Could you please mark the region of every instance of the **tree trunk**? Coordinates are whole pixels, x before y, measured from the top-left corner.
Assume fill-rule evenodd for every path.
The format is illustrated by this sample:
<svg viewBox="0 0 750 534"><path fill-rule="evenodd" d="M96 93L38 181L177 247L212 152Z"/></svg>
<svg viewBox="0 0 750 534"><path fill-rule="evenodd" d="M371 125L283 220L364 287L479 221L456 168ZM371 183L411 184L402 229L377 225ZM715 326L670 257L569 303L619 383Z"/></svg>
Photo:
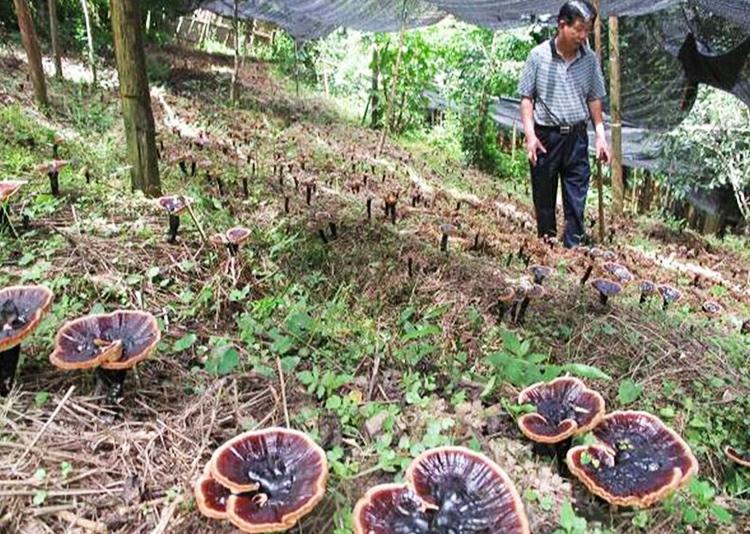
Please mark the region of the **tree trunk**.
<svg viewBox="0 0 750 534"><path fill-rule="evenodd" d="M48 0L50 31L50 36L55 67L55 75L59 80L63 79L60 45L59 45L58 22L56 7L56 0Z"/></svg>
<svg viewBox="0 0 750 534"><path fill-rule="evenodd" d="M90 66L92 77L92 85L97 87L97 75L93 44L93 40L88 5L88 0L81 0L81 4L85 20ZM121 0L125 2L129 0Z"/></svg>
<svg viewBox="0 0 750 534"><path fill-rule="evenodd" d="M620 73L618 16L609 16L610 73L610 79L611 89L610 94L612 150L612 160L611 165L612 169L613 203L613 209L616 215L622 214L624 201L624 188L622 162L622 135L621 112L621 94Z"/></svg>
<svg viewBox="0 0 750 534"><path fill-rule="evenodd" d="M382 115L382 109L380 105L379 90L380 68L380 58L377 45L374 45L372 63L373 64L371 86L371 118L370 125L373 129L377 128L381 125Z"/></svg>
<svg viewBox="0 0 750 534"><path fill-rule="evenodd" d="M36 34L34 28L27 0L14 0L15 7L22 39L23 45L26 51L29 67L31 77L35 94L35 99L40 107L48 107L48 102L46 84L42 64L41 54Z"/></svg>
<svg viewBox="0 0 750 534"><path fill-rule="evenodd" d="M481 153L482 165L488 164L488 157L486 153L484 141L487 129L487 122L489 107L489 89L495 66L495 57L497 46L499 32L494 31L490 51L489 63L485 73L485 77L480 98L477 129L477 136L475 150L476 155Z"/></svg>
<svg viewBox="0 0 750 534"><path fill-rule="evenodd" d="M405 39L405 23L402 22L400 30L399 43L393 73L392 83L389 95L386 103L385 118L383 123L383 127L376 152L376 157L379 157L384 147L388 131L388 127L391 120L391 115L399 79L400 67L402 59L402 55Z"/></svg>
<svg viewBox="0 0 750 534"><path fill-rule="evenodd" d="M133 190L141 190L148 196L157 196L161 193L156 149L154 120L152 112L145 63L145 56L141 24L141 12L138 0L111 0L110 4L113 34L119 79L121 103L126 135L128 155L131 166L131 181Z"/></svg>
<svg viewBox="0 0 750 534"><path fill-rule="evenodd" d="M233 103L237 102L239 98L239 76L240 68L239 31L240 29L238 13L238 6L239 0L234 0L233 24L234 38L234 69L231 82L230 94L230 98Z"/></svg>

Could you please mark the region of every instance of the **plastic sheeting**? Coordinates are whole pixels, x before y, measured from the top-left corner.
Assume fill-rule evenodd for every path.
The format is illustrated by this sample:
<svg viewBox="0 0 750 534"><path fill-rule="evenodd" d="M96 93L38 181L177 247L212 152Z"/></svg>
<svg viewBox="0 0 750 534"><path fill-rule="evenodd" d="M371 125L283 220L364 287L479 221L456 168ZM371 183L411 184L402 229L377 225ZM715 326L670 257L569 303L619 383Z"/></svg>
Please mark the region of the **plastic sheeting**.
<svg viewBox="0 0 750 534"><path fill-rule="evenodd" d="M238 0L240 16L244 18L256 18L275 23L286 30L297 39L304 40L323 36L339 27L347 27L363 31L394 31L403 24L407 27L416 27L435 23L449 14L470 23L492 28L502 28L537 20L541 17L557 14L562 0ZM634 16L657 12L683 3L687 0L601 0L601 15ZM703 11L710 11L738 25L750 29L750 10L747 0L690 0L697 3ZM209 0L202 4L203 8L225 16L232 16L235 0Z"/></svg>

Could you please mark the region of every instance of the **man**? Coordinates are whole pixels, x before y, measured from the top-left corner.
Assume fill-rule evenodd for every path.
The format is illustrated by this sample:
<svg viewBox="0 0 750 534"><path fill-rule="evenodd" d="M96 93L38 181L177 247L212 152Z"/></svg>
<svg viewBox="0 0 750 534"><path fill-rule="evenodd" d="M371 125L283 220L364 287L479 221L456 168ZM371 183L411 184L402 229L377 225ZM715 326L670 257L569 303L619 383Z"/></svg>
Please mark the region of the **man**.
<svg viewBox="0 0 750 534"><path fill-rule="evenodd" d="M532 177L533 200L536 212L538 236L548 238L556 236L556 207L558 175L562 181L565 227L563 243L568 248L578 245L584 236L584 210L590 175L588 152L587 122L590 117L595 125L597 158L604 163L610 163L610 150L605 133L602 116L602 102L606 95L605 86L600 64L596 55L586 43L597 15L596 9L587 0L571 0L562 5L558 17L558 31L555 37L535 47L527 60L517 88L521 96L521 113Z"/></svg>

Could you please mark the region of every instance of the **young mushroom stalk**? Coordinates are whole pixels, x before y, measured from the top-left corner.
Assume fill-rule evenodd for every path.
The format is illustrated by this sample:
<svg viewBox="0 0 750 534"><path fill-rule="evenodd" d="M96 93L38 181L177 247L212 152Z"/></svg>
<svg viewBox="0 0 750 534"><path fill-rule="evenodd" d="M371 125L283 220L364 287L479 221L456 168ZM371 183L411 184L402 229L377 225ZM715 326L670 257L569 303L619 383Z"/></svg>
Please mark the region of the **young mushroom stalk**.
<svg viewBox="0 0 750 534"><path fill-rule="evenodd" d="M449 236L455 234L458 228L454 225L449 223L445 223L440 225L441 237L440 248L441 252L448 253L448 246Z"/></svg>
<svg viewBox="0 0 750 534"><path fill-rule="evenodd" d="M593 264L589 264L585 272L580 281L580 285L582 286L586 284L586 283L589 279L592 273L593 269Z"/></svg>

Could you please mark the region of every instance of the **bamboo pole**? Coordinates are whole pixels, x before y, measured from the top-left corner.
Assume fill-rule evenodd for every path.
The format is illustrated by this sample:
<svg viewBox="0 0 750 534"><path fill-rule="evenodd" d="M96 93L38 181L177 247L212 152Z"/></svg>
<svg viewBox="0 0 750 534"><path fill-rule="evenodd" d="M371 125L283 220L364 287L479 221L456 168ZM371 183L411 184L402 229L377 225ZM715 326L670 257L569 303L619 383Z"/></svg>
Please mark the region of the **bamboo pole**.
<svg viewBox="0 0 750 534"><path fill-rule="evenodd" d="M617 16L609 16L610 75L610 102L612 121L612 156L611 171L613 191L613 209L616 215L620 215L623 209L624 197L624 186L622 170L622 136L621 113L621 93L619 51L619 22Z"/></svg>
<svg viewBox="0 0 750 534"><path fill-rule="evenodd" d="M379 157L383 149L390 124L393 104L396 94L405 37L405 24L402 19L399 37L399 42L394 69L392 82L388 99L386 103L386 110L381 134L377 148L375 158Z"/></svg>
<svg viewBox="0 0 750 534"><path fill-rule="evenodd" d="M55 66L55 77L59 80L63 80L63 75L61 59L61 54L59 42L58 21L56 7L56 0L48 0L49 19L50 29L50 36Z"/></svg>
<svg viewBox="0 0 750 534"><path fill-rule="evenodd" d="M22 39L23 45L26 51L32 83L37 103L40 107L45 108L49 104L47 95L46 84L42 64L41 54L37 38L27 0L14 0L15 7Z"/></svg>
<svg viewBox="0 0 750 534"><path fill-rule="evenodd" d="M93 40L88 5L88 0L81 0L81 4L84 16L87 35L88 50L90 66L92 77L92 85L97 87L97 75L93 44Z"/></svg>
<svg viewBox="0 0 750 534"><path fill-rule="evenodd" d="M110 0L110 6L114 45L119 79L122 113L124 121L132 188L136 190L141 190L148 196L160 196L160 184L155 137L155 127L150 98L145 62L145 54L143 42L140 2L133 0Z"/></svg>
<svg viewBox="0 0 750 534"><path fill-rule="evenodd" d="M602 167L598 157L595 157L595 179L597 191L598 203L598 232L599 242L603 244L605 237L605 226L604 203L603 186ZM602 31L601 16L596 17L594 30L596 55L599 61L600 67L602 64ZM600 0L594 0L594 5L598 13L600 13Z"/></svg>

